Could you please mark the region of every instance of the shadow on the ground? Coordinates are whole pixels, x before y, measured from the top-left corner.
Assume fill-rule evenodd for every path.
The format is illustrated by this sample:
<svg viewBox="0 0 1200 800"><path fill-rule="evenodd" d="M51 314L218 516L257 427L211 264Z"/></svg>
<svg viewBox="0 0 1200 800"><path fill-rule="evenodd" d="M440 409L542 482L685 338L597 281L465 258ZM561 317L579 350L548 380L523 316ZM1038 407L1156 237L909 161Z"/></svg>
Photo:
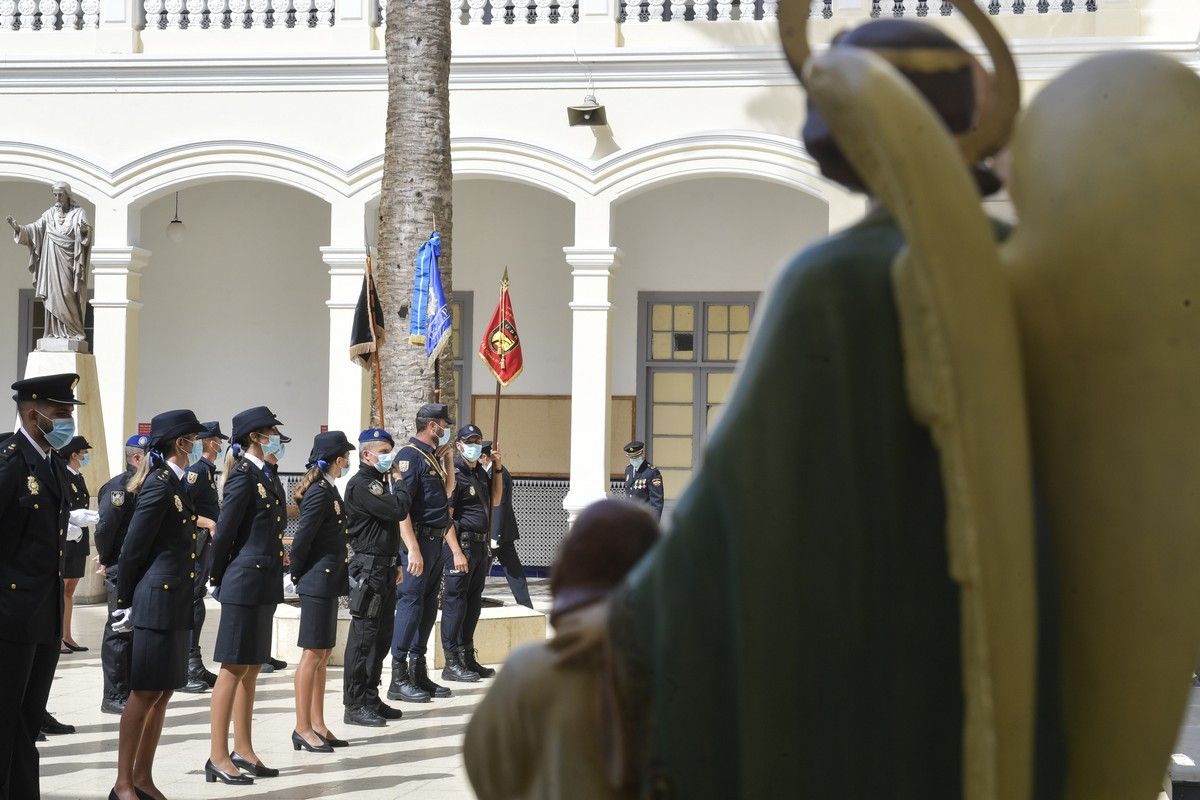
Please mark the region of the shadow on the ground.
<svg viewBox="0 0 1200 800"><path fill-rule="evenodd" d="M263 792L259 786L266 788L268 784L262 781L257 781L250 790L255 800L309 800L326 797L342 797L358 793L372 793L390 789L416 781L422 782L452 777L451 773L429 773L425 774L404 776L383 776L352 778L285 788ZM80 800L78 791L69 790L65 792L42 792L42 799L47 800ZM198 772L197 779L202 780Z"/></svg>

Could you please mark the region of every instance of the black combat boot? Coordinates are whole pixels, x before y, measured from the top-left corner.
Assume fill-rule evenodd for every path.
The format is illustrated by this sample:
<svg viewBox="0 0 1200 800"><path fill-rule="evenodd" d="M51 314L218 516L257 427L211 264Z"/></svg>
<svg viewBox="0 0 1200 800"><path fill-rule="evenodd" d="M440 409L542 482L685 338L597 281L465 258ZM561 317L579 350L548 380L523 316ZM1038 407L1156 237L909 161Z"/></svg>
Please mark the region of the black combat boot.
<svg viewBox="0 0 1200 800"><path fill-rule="evenodd" d="M202 682L211 689L215 686L217 676L206 668L203 662L200 647L190 649L189 655L188 678L190 684L194 680L198 680Z"/></svg>
<svg viewBox="0 0 1200 800"><path fill-rule="evenodd" d="M409 656L409 669L415 684L435 698L448 698L452 694L450 689L435 683L428 677L425 656Z"/></svg>
<svg viewBox="0 0 1200 800"><path fill-rule="evenodd" d="M372 709L361 706L347 707L344 714L344 724L371 727L385 727L387 722Z"/></svg>
<svg viewBox="0 0 1200 800"><path fill-rule="evenodd" d="M185 693L196 694L205 693L211 686L202 678L203 665L197 650L192 650L189 656L187 675L187 683L179 690Z"/></svg>
<svg viewBox="0 0 1200 800"><path fill-rule="evenodd" d="M473 646L469 645L463 649L464 657L464 663L470 670L475 672L482 678L493 678L496 674L496 670L482 665L477 661L477 651Z"/></svg>
<svg viewBox="0 0 1200 800"><path fill-rule="evenodd" d="M397 720L403 718L403 713L400 709L394 708L380 701L379 701L372 707L376 714L386 720Z"/></svg>
<svg viewBox="0 0 1200 800"><path fill-rule="evenodd" d="M387 692L388 699L409 702L422 703L431 702L431 695L416 684L408 668L407 661L403 658L392 660L392 679Z"/></svg>
<svg viewBox="0 0 1200 800"><path fill-rule="evenodd" d="M460 647L446 652L446 664L441 673L443 679L448 681L465 682L476 682L480 681L480 675L468 667L465 661L465 648Z"/></svg>

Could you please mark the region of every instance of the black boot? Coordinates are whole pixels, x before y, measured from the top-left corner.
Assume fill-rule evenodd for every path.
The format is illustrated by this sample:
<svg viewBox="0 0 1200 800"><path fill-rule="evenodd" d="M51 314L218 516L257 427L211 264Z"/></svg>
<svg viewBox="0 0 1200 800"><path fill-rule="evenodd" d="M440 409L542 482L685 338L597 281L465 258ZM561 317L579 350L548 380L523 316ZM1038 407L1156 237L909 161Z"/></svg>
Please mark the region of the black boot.
<svg viewBox="0 0 1200 800"><path fill-rule="evenodd" d="M400 709L394 708L380 701L379 701L372 707L376 714L386 720L397 720L403 718L403 713Z"/></svg>
<svg viewBox="0 0 1200 800"><path fill-rule="evenodd" d="M481 679L479 674L469 668L465 662L464 648L459 647L446 652L446 664L441 673L443 679L448 681L465 682L477 682Z"/></svg>
<svg viewBox="0 0 1200 800"><path fill-rule="evenodd" d="M496 670L481 665L477 660L477 650L469 645L463 649L465 665L471 670L475 672L482 678L493 678L496 674Z"/></svg>
<svg viewBox="0 0 1200 800"><path fill-rule="evenodd" d="M200 673L203 669L203 665L198 655L191 655L189 658L187 674L187 683L179 690L185 693L198 694L206 692L211 686L203 680Z"/></svg>
<svg viewBox="0 0 1200 800"><path fill-rule="evenodd" d="M209 688L214 688L217 676L206 668L203 661L199 647L191 649L189 653L188 676L188 681L189 685L196 681L201 682Z"/></svg>
<svg viewBox="0 0 1200 800"><path fill-rule="evenodd" d="M121 698L103 698L101 708L102 713L117 715L122 714L125 706L125 699Z"/></svg>
<svg viewBox="0 0 1200 800"><path fill-rule="evenodd" d="M388 699L408 702L421 703L431 702L431 695L415 683L404 658L392 660L392 678L387 694Z"/></svg>
<svg viewBox="0 0 1200 800"><path fill-rule="evenodd" d="M425 657L409 655L409 669L415 684L435 698L448 698L452 694L450 689L433 682L428 676Z"/></svg>
<svg viewBox="0 0 1200 800"><path fill-rule="evenodd" d="M386 721L371 709L360 706L355 707L346 707L344 715L344 724L371 727L382 727L386 726Z"/></svg>

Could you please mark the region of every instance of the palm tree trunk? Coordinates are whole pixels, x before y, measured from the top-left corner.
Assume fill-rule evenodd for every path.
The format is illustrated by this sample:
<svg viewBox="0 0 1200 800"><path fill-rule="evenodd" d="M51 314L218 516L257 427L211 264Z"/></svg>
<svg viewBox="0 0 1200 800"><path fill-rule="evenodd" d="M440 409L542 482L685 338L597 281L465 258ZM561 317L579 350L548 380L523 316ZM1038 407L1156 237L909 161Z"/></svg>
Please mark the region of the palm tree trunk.
<svg viewBox="0 0 1200 800"><path fill-rule="evenodd" d="M445 0L393 0L387 4L385 46L388 75L387 121L379 223L378 260L375 277L386 321L387 336L381 351L383 398L372 398L373 418L377 420L382 407L389 428L404 437L412 434L417 408L433 399L433 369L426 366L424 347L408 343L409 314L412 298L415 259L419 248L435 228L441 235L443 284L449 299L451 289L452 239L452 180L449 121L449 76L451 53L451 4ZM444 402L449 402L456 389L448 355L443 357L440 370Z"/></svg>

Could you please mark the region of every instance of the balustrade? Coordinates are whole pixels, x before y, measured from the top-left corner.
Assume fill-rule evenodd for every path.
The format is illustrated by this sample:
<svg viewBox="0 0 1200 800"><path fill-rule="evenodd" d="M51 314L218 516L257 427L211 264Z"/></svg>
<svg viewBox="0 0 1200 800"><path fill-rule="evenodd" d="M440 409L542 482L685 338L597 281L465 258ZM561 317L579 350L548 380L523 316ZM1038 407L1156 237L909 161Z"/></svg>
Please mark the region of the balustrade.
<svg viewBox="0 0 1200 800"><path fill-rule="evenodd" d="M157 29L211 29L313 28L334 26L335 0L144 0L146 27ZM86 4L97 0L81 0Z"/></svg>
<svg viewBox="0 0 1200 800"><path fill-rule="evenodd" d="M0 0L0 30L16 30L29 32L51 30L79 30L98 27L98 18L99 0Z"/></svg>

